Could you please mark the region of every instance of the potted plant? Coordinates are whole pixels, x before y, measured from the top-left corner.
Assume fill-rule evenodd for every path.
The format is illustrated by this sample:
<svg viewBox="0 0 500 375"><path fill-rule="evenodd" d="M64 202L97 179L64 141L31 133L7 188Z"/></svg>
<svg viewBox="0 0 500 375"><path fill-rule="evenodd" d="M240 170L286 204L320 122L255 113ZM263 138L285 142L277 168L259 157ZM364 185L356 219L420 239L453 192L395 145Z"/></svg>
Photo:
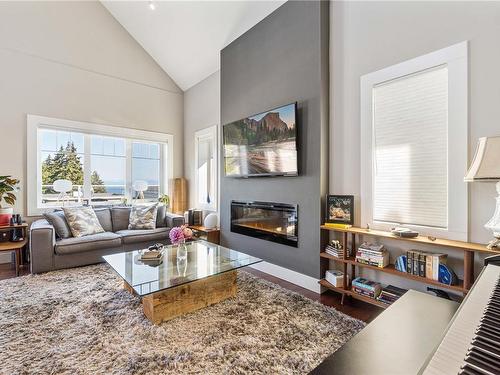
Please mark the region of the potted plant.
<svg viewBox="0 0 500 375"><path fill-rule="evenodd" d="M167 209L169 207L170 199L168 195L166 194L164 194L160 196L158 200L159 200L159 202L164 204Z"/></svg>
<svg viewBox="0 0 500 375"><path fill-rule="evenodd" d="M13 208L3 206L2 204L4 201L7 205L14 206L16 199L14 192L18 191L19 180L15 179L10 176L0 176L0 225L8 225L12 216L13 212Z"/></svg>

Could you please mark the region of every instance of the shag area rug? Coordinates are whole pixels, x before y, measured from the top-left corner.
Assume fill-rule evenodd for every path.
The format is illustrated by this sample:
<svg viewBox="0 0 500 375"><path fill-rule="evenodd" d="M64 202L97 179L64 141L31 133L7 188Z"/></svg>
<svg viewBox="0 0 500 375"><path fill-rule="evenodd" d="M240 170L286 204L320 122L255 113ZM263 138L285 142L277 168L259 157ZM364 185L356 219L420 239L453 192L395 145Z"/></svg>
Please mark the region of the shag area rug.
<svg viewBox="0 0 500 375"><path fill-rule="evenodd" d="M364 323L243 271L239 271L237 296L217 304L155 326L144 317L139 298L122 289L122 282L107 265L97 265L36 275L32 275L0 281L0 374L254 374L300 374L307 373L364 327Z"/></svg>

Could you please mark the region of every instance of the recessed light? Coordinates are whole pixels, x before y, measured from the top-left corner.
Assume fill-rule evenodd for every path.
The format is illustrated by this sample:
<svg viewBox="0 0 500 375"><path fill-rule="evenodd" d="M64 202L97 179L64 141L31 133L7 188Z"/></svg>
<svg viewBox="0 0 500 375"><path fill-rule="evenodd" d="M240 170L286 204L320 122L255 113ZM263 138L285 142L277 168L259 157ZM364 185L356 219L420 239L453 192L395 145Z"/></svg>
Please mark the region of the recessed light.
<svg viewBox="0 0 500 375"><path fill-rule="evenodd" d="M150 1L149 4L149 6L151 10L155 10L156 7L154 3L152 2L154 1Z"/></svg>

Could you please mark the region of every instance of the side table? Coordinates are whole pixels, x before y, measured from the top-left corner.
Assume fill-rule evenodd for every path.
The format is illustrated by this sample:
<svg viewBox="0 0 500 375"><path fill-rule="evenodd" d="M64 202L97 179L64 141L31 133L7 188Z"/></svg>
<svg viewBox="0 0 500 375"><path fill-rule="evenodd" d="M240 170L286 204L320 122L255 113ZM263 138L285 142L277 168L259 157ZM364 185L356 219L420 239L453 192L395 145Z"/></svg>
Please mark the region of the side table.
<svg viewBox="0 0 500 375"><path fill-rule="evenodd" d="M23 223L24 224L14 225L0 226L0 231L10 231L14 229L20 229L22 232L23 241L15 241L0 242L0 252L15 252L15 264L16 276L19 276L19 270L21 265L23 264L22 253L23 248L27 245L28 239L27 241L26 230L29 224Z"/></svg>
<svg viewBox="0 0 500 375"><path fill-rule="evenodd" d="M207 241L216 244L220 244L220 230L219 228L215 228L211 229L201 226L190 225L188 226L193 232L195 237L206 240Z"/></svg>

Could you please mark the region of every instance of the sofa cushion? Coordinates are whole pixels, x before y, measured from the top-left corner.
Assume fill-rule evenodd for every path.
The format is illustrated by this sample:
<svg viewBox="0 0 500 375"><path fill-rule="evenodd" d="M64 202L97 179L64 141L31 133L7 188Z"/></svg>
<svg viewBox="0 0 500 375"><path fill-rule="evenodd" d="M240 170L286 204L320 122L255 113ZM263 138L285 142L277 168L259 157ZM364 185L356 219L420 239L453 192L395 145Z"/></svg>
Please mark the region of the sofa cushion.
<svg viewBox="0 0 500 375"><path fill-rule="evenodd" d="M104 232L104 230L99 222L95 213L92 207L86 206L80 207L63 207L62 209L72 233L74 237L80 237Z"/></svg>
<svg viewBox="0 0 500 375"><path fill-rule="evenodd" d="M125 207L121 206L123 207L112 207L111 210L113 230L113 232L115 232L128 229L130 212L131 211L131 207Z"/></svg>
<svg viewBox="0 0 500 375"><path fill-rule="evenodd" d="M132 206L129 219L129 224L128 229L155 229L156 227L157 208L158 204L157 203L149 205L138 205Z"/></svg>
<svg viewBox="0 0 500 375"><path fill-rule="evenodd" d="M105 232L112 232L113 230L112 224L111 213L110 209L106 207L107 208L94 208L94 211L101 225Z"/></svg>
<svg viewBox="0 0 500 375"><path fill-rule="evenodd" d="M156 228L166 227L166 206L162 205L158 205L157 210L156 224Z"/></svg>
<svg viewBox="0 0 500 375"><path fill-rule="evenodd" d="M73 237L56 241L55 248L55 253L61 255L73 254L82 252L107 248L121 247L121 239L119 235L111 232L104 232L102 233L94 234L81 237Z"/></svg>
<svg viewBox="0 0 500 375"><path fill-rule="evenodd" d="M143 242L151 242L151 244L158 241L164 241L168 240L169 228L165 228L160 228L145 230L121 230L116 232L116 234L120 235L124 244L129 244Z"/></svg>
<svg viewBox="0 0 500 375"><path fill-rule="evenodd" d="M67 238L72 237L71 229L68 224L63 211L56 211L52 212L43 214L44 218L53 226L57 237L63 239Z"/></svg>

